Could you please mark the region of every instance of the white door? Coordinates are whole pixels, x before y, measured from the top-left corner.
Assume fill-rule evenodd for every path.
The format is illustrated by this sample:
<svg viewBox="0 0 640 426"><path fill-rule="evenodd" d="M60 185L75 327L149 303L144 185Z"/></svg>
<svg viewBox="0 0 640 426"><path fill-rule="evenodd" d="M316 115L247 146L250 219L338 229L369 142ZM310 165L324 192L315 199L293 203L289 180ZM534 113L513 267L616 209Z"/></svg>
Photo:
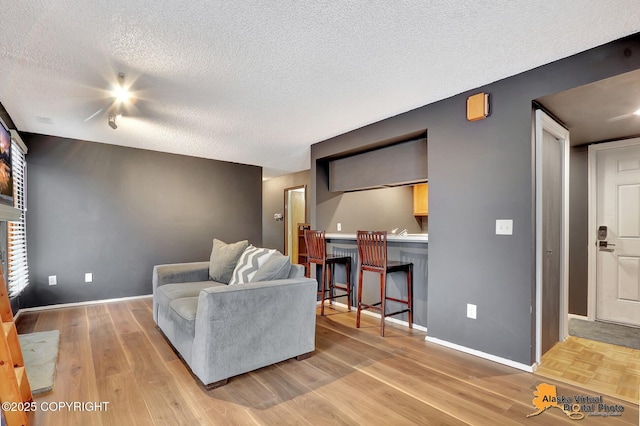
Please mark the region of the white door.
<svg viewBox="0 0 640 426"><path fill-rule="evenodd" d="M596 255L597 319L640 326L640 140L635 140L637 144L607 149L596 150L596 216L597 248Z"/></svg>

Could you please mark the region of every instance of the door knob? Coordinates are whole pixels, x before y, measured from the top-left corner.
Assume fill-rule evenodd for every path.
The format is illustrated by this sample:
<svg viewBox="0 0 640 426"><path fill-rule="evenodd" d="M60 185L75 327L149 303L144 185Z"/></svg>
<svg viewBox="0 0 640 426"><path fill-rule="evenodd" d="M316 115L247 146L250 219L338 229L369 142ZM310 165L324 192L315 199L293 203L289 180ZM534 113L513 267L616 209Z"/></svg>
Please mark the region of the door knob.
<svg viewBox="0 0 640 426"><path fill-rule="evenodd" d="M615 250L612 248L608 248L611 246L615 246L615 244L608 243L607 241L598 241L597 245L599 249L599 251L606 252L612 252Z"/></svg>

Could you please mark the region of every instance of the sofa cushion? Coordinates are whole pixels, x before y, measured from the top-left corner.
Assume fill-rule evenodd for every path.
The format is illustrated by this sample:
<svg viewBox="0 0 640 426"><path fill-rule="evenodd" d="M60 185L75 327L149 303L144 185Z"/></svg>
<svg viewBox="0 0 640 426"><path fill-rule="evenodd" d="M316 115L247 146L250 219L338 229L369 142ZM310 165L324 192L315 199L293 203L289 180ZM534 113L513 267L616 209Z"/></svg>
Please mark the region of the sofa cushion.
<svg viewBox="0 0 640 426"><path fill-rule="evenodd" d="M180 283L166 284L157 288L154 298L157 304L165 310L167 310L171 302L176 299L187 297L197 297L202 289L217 286L222 286L226 284L210 281L200 281L202 282Z"/></svg>
<svg viewBox="0 0 640 426"><path fill-rule="evenodd" d="M256 273L277 250L274 249L258 248L252 245L243 252L233 272L229 285L241 284L251 282L251 280Z"/></svg>
<svg viewBox="0 0 640 426"><path fill-rule="evenodd" d="M195 337L196 323L196 314L198 303L198 297L184 297L173 300L169 305L168 316L171 322L172 336L172 343L186 362L190 363L192 358L192 353L193 341Z"/></svg>
<svg viewBox="0 0 640 426"><path fill-rule="evenodd" d="M271 280L285 279L288 277L291 267L291 262L289 257L285 256L278 252L276 252L262 265L251 279L250 282L270 281Z"/></svg>
<svg viewBox="0 0 640 426"><path fill-rule="evenodd" d="M210 279L217 282L225 283L229 283L237 263L240 257L248 246L249 245L247 240L240 241L232 244L227 244L217 239L213 239L213 246L210 258L209 275Z"/></svg>
<svg viewBox="0 0 640 426"><path fill-rule="evenodd" d="M169 306L172 317L175 321L177 319L175 315L177 315L180 321L185 321L191 325L188 329L194 329L195 320L196 316L198 301L198 296L193 297L184 297L176 299L170 302Z"/></svg>

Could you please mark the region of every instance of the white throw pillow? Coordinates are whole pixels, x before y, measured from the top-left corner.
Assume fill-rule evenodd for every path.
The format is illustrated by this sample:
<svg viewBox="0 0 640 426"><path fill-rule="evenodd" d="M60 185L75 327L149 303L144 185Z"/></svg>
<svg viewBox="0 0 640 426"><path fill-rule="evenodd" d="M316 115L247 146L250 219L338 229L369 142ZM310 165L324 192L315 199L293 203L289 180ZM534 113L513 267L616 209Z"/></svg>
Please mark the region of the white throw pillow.
<svg viewBox="0 0 640 426"><path fill-rule="evenodd" d="M258 248L252 245L251 245L245 249L237 263L232 275L229 285L249 283L258 270L259 270L276 251L275 249Z"/></svg>

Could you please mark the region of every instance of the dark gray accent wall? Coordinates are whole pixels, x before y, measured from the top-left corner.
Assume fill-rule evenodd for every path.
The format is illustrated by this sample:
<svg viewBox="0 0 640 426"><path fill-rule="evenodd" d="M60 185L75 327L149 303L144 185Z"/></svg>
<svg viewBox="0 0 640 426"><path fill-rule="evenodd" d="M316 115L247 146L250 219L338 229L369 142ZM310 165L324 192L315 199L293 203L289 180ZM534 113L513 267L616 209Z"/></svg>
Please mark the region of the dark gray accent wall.
<svg viewBox="0 0 640 426"><path fill-rule="evenodd" d="M330 172L329 183L330 191L334 192L341 191L352 191L384 187L384 186L423 182L427 181L427 143L426 139L421 139L397 144L390 146L369 151L330 161L329 166Z"/></svg>
<svg viewBox="0 0 640 426"><path fill-rule="evenodd" d="M569 227L569 313L586 316L588 303L588 146L573 147L570 151L570 203L569 208L570 212Z"/></svg>
<svg viewBox="0 0 640 426"><path fill-rule="evenodd" d="M263 242L264 246L270 248L275 248L284 254L284 221L275 221L273 217L275 213L280 213L284 215L284 189L303 185L307 185L306 196L306 217L308 222L310 207L310 198L309 194L310 178L310 170L280 176L263 181L263 205L262 212Z"/></svg>
<svg viewBox="0 0 640 426"><path fill-rule="evenodd" d="M27 234L31 283L21 300L21 307L27 307L150 294L152 269L155 264L186 262L209 260L213 237L229 242L245 239L256 245L262 245L261 211L262 207L262 169L258 167L96 143L23 133L23 138L28 146L28 191ZM58 285L48 286L48 275L57 275ZM93 272L93 283L84 283L85 272Z"/></svg>
<svg viewBox="0 0 640 426"><path fill-rule="evenodd" d="M311 222L319 227L329 223L335 211L337 195L328 192L326 158L401 135L427 128L429 183L429 278L427 327L432 337L529 365L535 360L534 186L531 100L640 68L640 35L635 35L579 54L373 124L312 146L312 205ZM467 97L478 92L491 94L491 114L486 120L467 122L465 111ZM514 229L513 236L495 235L495 219L513 219ZM477 320L466 319L466 303L477 304Z"/></svg>

